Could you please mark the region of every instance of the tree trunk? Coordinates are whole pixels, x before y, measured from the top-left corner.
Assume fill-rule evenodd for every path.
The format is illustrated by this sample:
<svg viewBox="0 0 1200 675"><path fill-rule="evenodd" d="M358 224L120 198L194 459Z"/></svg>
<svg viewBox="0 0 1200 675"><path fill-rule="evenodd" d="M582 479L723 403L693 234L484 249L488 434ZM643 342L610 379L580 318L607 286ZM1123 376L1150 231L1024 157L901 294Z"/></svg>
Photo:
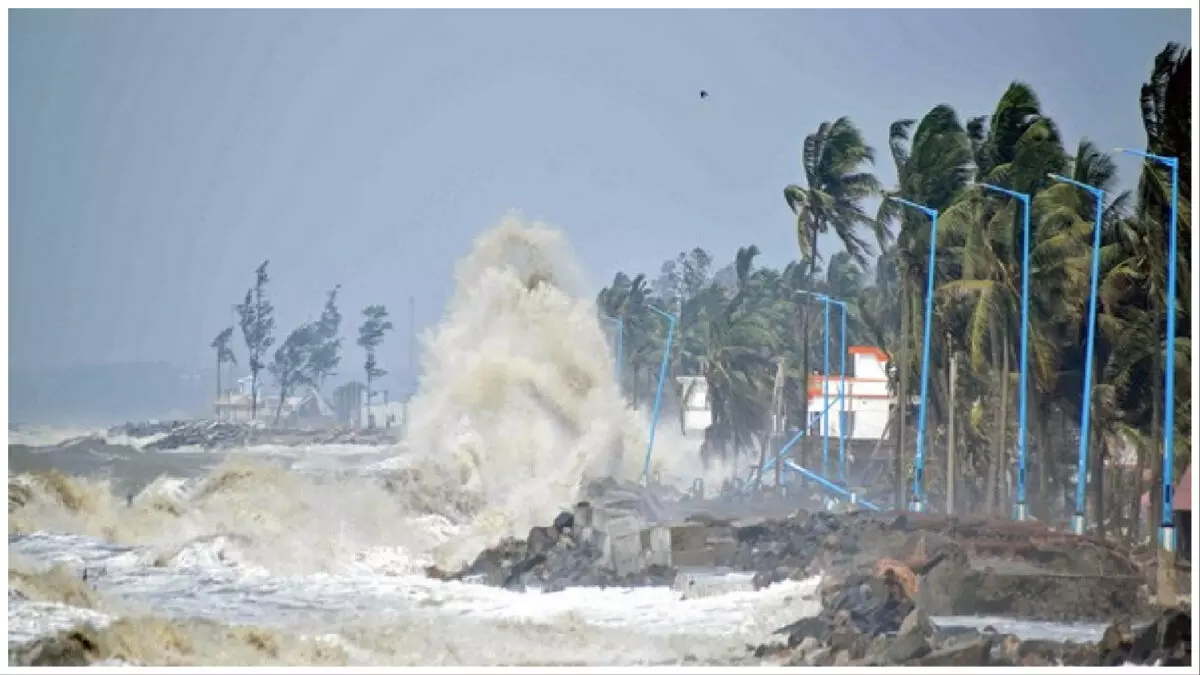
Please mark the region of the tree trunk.
<svg viewBox="0 0 1200 675"><path fill-rule="evenodd" d="M1150 488L1151 496L1151 508L1147 518L1152 540L1158 535L1156 528L1162 525L1163 493L1162 487L1163 475L1162 467L1164 438L1163 437L1163 415L1162 406L1164 394L1163 372L1163 357L1160 349L1154 351L1152 370L1150 374L1152 382L1152 418L1151 422L1152 434L1152 449L1150 455L1153 470Z"/></svg>
<svg viewBox="0 0 1200 675"><path fill-rule="evenodd" d="M1104 469L1105 449L1106 442L1098 429L1098 425L1093 425L1091 436L1093 442L1089 443L1094 449L1091 466L1092 470L1091 486L1094 505L1094 517L1096 525L1096 534L1101 538L1105 537L1107 532L1106 517L1104 506L1104 483L1105 473Z"/></svg>
<svg viewBox="0 0 1200 675"><path fill-rule="evenodd" d="M899 379L896 406L898 419L893 462L893 488L895 511L905 510L904 487L904 457L907 428L907 409L909 378L909 333L911 325L911 303L908 292L910 285L906 277L902 277L900 307L900 332L898 350L898 368Z"/></svg>
<svg viewBox="0 0 1200 675"><path fill-rule="evenodd" d="M948 339L947 341L947 350L950 354L948 396L946 462L946 511L947 515L953 515L955 502L955 484L957 476L956 458L957 452L955 433L956 403L956 395L958 360Z"/></svg>
<svg viewBox="0 0 1200 675"><path fill-rule="evenodd" d="M1140 438L1137 446L1135 474L1133 478L1132 512L1133 516L1130 531L1130 541L1135 544L1140 542L1142 537L1144 521L1147 514L1143 512L1141 499L1147 487L1144 477L1147 467L1147 448Z"/></svg>
<svg viewBox="0 0 1200 675"><path fill-rule="evenodd" d="M807 295L803 305L802 318L802 364L801 405L803 413L802 429L804 430L800 443L799 465L808 469L809 452L811 445L811 421L809 391L809 383L811 370L810 347L810 314L809 310L813 297ZM809 270L806 280L807 290L811 291L817 268L817 262L818 228L814 228L811 239ZM776 486L780 484L782 476L782 466L777 462L776 467Z"/></svg>
<svg viewBox="0 0 1200 675"><path fill-rule="evenodd" d="M278 426L279 423L284 402L288 393L288 387L280 385L280 391L274 418L273 425Z"/></svg>
<svg viewBox="0 0 1200 675"><path fill-rule="evenodd" d="M996 459L998 475L1001 471L1006 478L1005 485L1010 486L1008 466L1009 447L1007 443L1007 432L1008 412L1010 400L1009 382L1010 378L1010 368L1007 324L1001 324L1000 330L1001 336L1001 353L1002 373L999 414L999 441L997 447ZM1008 499L1003 504L997 497L997 506L1007 505Z"/></svg>
<svg viewBox="0 0 1200 675"><path fill-rule="evenodd" d="M1037 489L1034 501L1035 517L1044 521L1049 521L1051 517L1049 501L1049 478L1051 470L1053 457L1052 448L1054 447L1049 438L1048 427L1048 416L1044 407L1045 399L1039 396L1034 398L1036 405L1033 406L1034 414L1034 427L1038 430L1036 447Z"/></svg>
<svg viewBox="0 0 1200 675"><path fill-rule="evenodd" d="M1002 413L997 394L994 389L988 398L995 407L992 427L991 452L987 462L986 480L984 488L984 508L986 515L995 515L996 504L995 500L998 480L999 463L997 458L1001 451L1002 437ZM998 333L993 320L990 327L992 342L991 348L993 363L997 363L1001 361ZM1002 367L997 374L996 388L1000 388L1004 375Z"/></svg>
<svg viewBox="0 0 1200 675"><path fill-rule="evenodd" d="M252 408L252 420L256 419L258 398L257 397L258 392L257 381L258 370L252 369L251 379L252 379L251 387L252 393L251 400Z"/></svg>
<svg viewBox="0 0 1200 675"><path fill-rule="evenodd" d="M373 378L368 374L366 378L366 397L364 406L366 409L364 413L366 420L366 427L371 430L374 426L374 420L371 412L372 390Z"/></svg>

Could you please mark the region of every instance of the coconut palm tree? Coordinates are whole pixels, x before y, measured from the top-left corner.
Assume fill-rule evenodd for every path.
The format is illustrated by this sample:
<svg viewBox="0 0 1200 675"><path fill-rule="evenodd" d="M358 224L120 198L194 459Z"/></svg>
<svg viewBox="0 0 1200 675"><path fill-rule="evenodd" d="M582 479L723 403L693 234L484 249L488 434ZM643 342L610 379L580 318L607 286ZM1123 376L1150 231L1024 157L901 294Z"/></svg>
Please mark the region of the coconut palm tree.
<svg viewBox="0 0 1200 675"><path fill-rule="evenodd" d="M899 120L889 128L889 143L898 178L897 186L886 194L876 218L880 229L900 223L894 253L898 285L892 297L898 306L898 344L888 346L898 357L896 366L898 414L893 463L893 497L897 505L903 504L905 468L904 449L907 438L907 406L910 380L920 368L917 359L911 358L912 346L919 344L918 326L922 315L930 228L930 222L924 215L902 208L885 197L902 195L907 199L941 210L949 206L970 179L971 163L971 146L966 132L952 107L943 104L934 107L917 123L912 120ZM910 141L909 134L915 123L917 128Z"/></svg>
<svg viewBox="0 0 1200 675"><path fill-rule="evenodd" d="M1023 225L1020 201L981 190L966 191L941 217L942 239L951 249L961 270L961 278L942 284L944 294L972 295L970 331L965 349L976 374L991 368L999 395L995 416L992 460L988 465L985 510L994 512L999 503L999 475L1006 465L1010 369L1019 331ZM1041 113L1039 100L1031 88L1017 81L1009 86L988 122L971 124L978 180L1035 196L1050 183L1047 174L1064 171L1067 161L1054 121ZM1049 231L1037 222L1031 223L1031 272L1041 276L1030 281L1031 288L1049 289L1047 266L1061 265L1079 252L1080 234L1071 230ZM1055 358L1049 332L1044 330L1036 303L1030 303L1030 363L1048 379Z"/></svg>
<svg viewBox="0 0 1200 675"><path fill-rule="evenodd" d="M866 142L861 132L847 116L834 121L822 123L816 131L805 138L802 155L805 186L789 185L784 188L785 201L796 216L796 237L802 259L809 264L809 276L813 277L819 260L818 237L832 230L852 257L862 264L866 263L871 244L860 232L865 230L873 235L881 249L888 241L888 232L880 221L869 216L864 209L862 201L879 193L880 185L874 175L862 169L874 161L874 150ZM808 342L809 312L803 311L801 335L805 338L802 372L809 373ZM807 410L807 386L802 386L802 407ZM807 437L801 448L801 462L807 458Z"/></svg>

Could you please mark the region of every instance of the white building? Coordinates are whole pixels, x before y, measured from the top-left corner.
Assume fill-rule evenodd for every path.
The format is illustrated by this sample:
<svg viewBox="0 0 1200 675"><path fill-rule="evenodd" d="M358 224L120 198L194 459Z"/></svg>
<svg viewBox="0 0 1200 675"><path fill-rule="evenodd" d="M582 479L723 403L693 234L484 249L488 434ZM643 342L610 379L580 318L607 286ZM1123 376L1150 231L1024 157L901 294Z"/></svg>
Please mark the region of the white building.
<svg viewBox="0 0 1200 675"><path fill-rule="evenodd" d="M810 376L808 386L810 423L814 423L813 435L840 438L843 422L849 439L877 440L884 435L893 401L889 392L886 368L888 355L881 349L869 346L849 346L847 369L854 376L847 376L843 382L839 375L824 377L819 374ZM817 422L828 406L829 414L824 416L824 424ZM845 397L844 409L840 397L844 391Z"/></svg>
<svg viewBox="0 0 1200 675"><path fill-rule="evenodd" d="M683 421L682 426L686 437L703 437L704 432L712 423L712 412L709 406L707 391L707 381L704 377L694 376L683 376L675 378L680 387L680 399L683 410Z"/></svg>
<svg viewBox="0 0 1200 675"><path fill-rule="evenodd" d="M808 384L810 401L810 423L814 425L812 435L819 436L826 432L831 438L839 438L844 419L848 439L879 440L886 432L892 399L889 393L886 369L887 355L881 348L868 346L851 346L848 350L847 372L854 375L846 377L844 383L837 374L826 378L818 374L810 376ZM683 409L683 427L686 436L701 435L712 423L705 377L677 377ZM826 418L827 428L816 421L826 409L825 389L827 389L830 413ZM844 390L846 397L843 417L839 397Z"/></svg>

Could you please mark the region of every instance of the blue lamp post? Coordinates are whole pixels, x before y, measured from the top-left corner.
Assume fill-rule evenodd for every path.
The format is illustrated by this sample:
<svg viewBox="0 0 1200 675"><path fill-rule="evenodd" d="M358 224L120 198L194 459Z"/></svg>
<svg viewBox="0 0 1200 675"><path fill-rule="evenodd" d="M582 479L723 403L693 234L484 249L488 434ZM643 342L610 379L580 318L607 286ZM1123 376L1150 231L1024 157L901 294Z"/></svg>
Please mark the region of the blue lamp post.
<svg viewBox="0 0 1200 675"><path fill-rule="evenodd" d="M1163 494L1160 545L1164 550L1175 552L1175 543L1173 500L1175 376L1176 308L1177 263L1178 247L1177 236L1179 160L1175 157L1162 156L1130 149L1120 149L1123 153L1156 162L1170 169L1172 177L1168 253L1167 310L1166 329L1167 339L1165 365L1164 418L1164 442L1162 472L1162 486Z"/></svg>
<svg viewBox="0 0 1200 675"><path fill-rule="evenodd" d="M648 485L650 480L650 467L657 425L660 411L664 382L666 378L672 341L677 320L675 316L648 304L647 308L665 318L668 323L668 328L660 370L650 428L648 445L645 456L643 478L644 483Z"/></svg>
<svg viewBox="0 0 1200 675"><path fill-rule="evenodd" d="M1014 519L1021 521L1026 520L1028 516L1026 493L1027 455L1027 440L1028 346L1029 316L1028 311L1029 300L1030 254L1030 195L985 183L979 183L981 187L1016 198L1021 202L1023 213L1021 314L1018 432L1018 456L1017 501L1015 508Z"/></svg>
<svg viewBox="0 0 1200 675"><path fill-rule="evenodd" d="M1072 185L1089 193L1095 200L1094 226L1090 266L1091 270L1083 385L1075 505L1075 511L1071 521L1072 530L1077 534L1083 535L1086 527L1086 492L1092 385L1096 328L1097 303L1104 191L1093 186L1056 174L1048 174L1053 180Z"/></svg>
<svg viewBox="0 0 1200 675"><path fill-rule="evenodd" d="M918 433L916 441L916 455L914 461L914 477L912 501L909 509L918 513L924 510L923 485L924 453L924 445L926 433L930 339L935 272L936 252L938 229L938 210L897 197L889 197L891 200L924 213L931 221L924 323L923 331L922 358L920 393L920 405L918 421ZM905 402L900 402L902 412Z"/></svg>
<svg viewBox="0 0 1200 675"><path fill-rule="evenodd" d="M621 385L622 354L623 348L623 318L619 317L607 316L605 318L613 322L616 326L615 341L616 356L615 375L619 388Z"/></svg>
<svg viewBox="0 0 1200 675"><path fill-rule="evenodd" d="M823 439L823 453L822 476L829 479L829 453L828 424L829 402L828 383L829 361L829 305L831 301L829 297L822 294L805 290L796 290L797 294L814 297L822 301L824 310L824 368L822 381L823 385L824 411L821 415L821 420ZM807 424L807 410L805 424ZM804 385L807 387L807 380Z"/></svg>
<svg viewBox="0 0 1200 675"><path fill-rule="evenodd" d="M846 484L846 427L847 423L846 414L846 398L847 394L845 365L847 349L846 340L847 312L848 308L846 303L829 297L828 302L839 306L841 310L840 323L840 339L839 344L840 378L839 401L840 410L839 423L839 463L838 474L839 482Z"/></svg>
<svg viewBox="0 0 1200 675"><path fill-rule="evenodd" d="M822 385L824 404L824 412L821 419L823 442L822 473L827 479L830 475L829 468L829 436L830 426L828 422L830 405L829 400L829 357L830 335L830 306L829 299L826 295L823 302L824 330L824 339Z"/></svg>

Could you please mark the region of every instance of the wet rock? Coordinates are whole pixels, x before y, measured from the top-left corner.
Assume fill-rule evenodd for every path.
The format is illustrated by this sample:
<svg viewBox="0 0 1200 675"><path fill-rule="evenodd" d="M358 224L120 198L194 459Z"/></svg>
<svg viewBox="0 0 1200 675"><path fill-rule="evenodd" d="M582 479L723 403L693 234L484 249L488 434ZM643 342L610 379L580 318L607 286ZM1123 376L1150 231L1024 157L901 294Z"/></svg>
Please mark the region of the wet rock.
<svg viewBox="0 0 1200 675"><path fill-rule="evenodd" d="M936 632L935 626L923 610L919 608L914 608L908 614L901 623L899 630L900 635L916 632L920 634L928 639L932 639Z"/></svg>
<svg viewBox="0 0 1200 675"><path fill-rule="evenodd" d="M924 635L919 631L915 630L908 633L898 635L890 643L882 655L882 662L878 665L901 664L920 658L930 653L932 649L929 638Z"/></svg>
<svg viewBox="0 0 1200 675"><path fill-rule="evenodd" d="M823 643L828 636L832 632L832 628L826 620L820 617L806 617L775 631L775 634L788 635L788 646L795 647L812 639L817 644Z"/></svg>
<svg viewBox="0 0 1200 675"><path fill-rule="evenodd" d="M990 644L988 639L980 636L963 643L940 648L916 660L912 665L935 667L979 667L989 665Z"/></svg>
<svg viewBox="0 0 1200 675"><path fill-rule="evenodd" d="M1191 665L1191 619L1190 612L1173 608L1164 611L1146 626L1133 633L1119 622L1109 626L1106 630L1099 649L1099 665L1111 664L1115 665L1128 662L1136 664Z"/></svg>
<svg viewBox="0 0 1200 675"><path fill-rule="evenodd" d="M563 511L555 519L553 523L554 530L561 534L569 530L572 530L574 526L574 516L571 512Z"/></svg>

